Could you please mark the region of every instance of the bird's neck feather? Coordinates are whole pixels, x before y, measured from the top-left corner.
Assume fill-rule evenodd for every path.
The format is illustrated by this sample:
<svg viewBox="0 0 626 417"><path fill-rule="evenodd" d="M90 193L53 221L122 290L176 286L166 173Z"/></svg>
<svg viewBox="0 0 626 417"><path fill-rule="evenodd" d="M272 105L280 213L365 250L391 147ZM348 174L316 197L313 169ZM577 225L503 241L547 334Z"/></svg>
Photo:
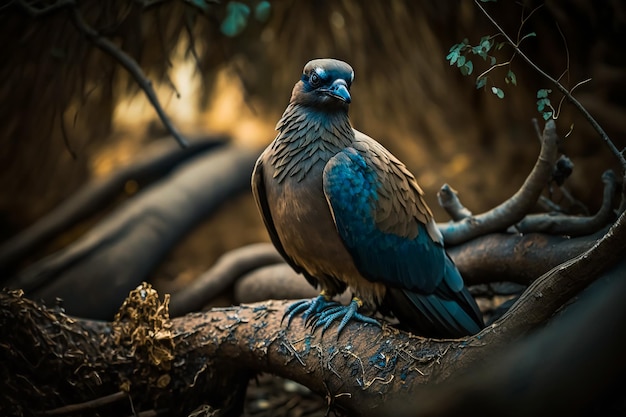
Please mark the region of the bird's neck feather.
<svg viewBox="0 0 626 417"><path fill-rule="evenodd" d="M274 165L279 183L288 176L300 181L318 161L325 162L344 148L351 146L355 136L346 110L340 110L326 111L292 102L287 108L277 124L278 134L272 145L273 152L272 165ZM289 158L291 163L285 163L285 158Z"/></svg>

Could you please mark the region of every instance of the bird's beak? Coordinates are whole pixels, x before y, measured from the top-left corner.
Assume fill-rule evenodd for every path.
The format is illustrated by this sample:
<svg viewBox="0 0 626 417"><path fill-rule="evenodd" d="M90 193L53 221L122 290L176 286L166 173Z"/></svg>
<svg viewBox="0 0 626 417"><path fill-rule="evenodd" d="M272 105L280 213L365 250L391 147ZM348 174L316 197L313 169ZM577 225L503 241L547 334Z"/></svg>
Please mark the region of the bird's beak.
<svg viewBox="0 0 626 417"><path fill-rule="evenodd" d="M330 96L344 102L349 104L351 102L351 98L346 81L342 79L338 79L333 82L329 88L324 90L325 93Z"/></svg>

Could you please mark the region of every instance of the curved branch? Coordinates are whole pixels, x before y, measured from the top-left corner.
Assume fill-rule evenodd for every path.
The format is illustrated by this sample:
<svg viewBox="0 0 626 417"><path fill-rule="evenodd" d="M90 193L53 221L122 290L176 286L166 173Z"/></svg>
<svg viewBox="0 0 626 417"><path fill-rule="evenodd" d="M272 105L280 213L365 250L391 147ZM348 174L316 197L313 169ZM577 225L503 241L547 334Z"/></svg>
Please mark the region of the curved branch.
<svg viewBox="0 0 626 417"><path fill-rule="evenodd" d="M231 251L221 256L216 262L213 267L196 279L190 284L178 292L173 294L170 305L170 311L173 317L199 310L213 298L243 275L253 270L265 266L285 262L282 257L270 243L260 243L242 247Z"/></svg>
<svg viewBox="0 0 626 417"><path fill-rule="evenodd" d="M544 187L550 181L557 153L558 138L554 121L549 119L545 125L541 150L536 164L520 189L509 199L486 213L465 218L458 222L443 224L438 224L447 245L455 245L471 239L481 235L504 230L511 225L520 221L531 209L539 197Z"/></svg>
<svg viewBox="0 0 626 417"><path fill-rule="evenodd" d="M77 7L74 7L72 11L72 18L74 23L78 30L86 36L94 45L113 58L123 66L135 80L139 86L144 92L157 113L163 124L166 128L183 149L188 146L188 142L182 135L174 125L162 107L150 80L146 77L138 63L129 55L108 39L101 36L95 29L88 25L83 18Z"/></svg>
<svg viewBox="0 0 626 417"><path fill-rule="evenodd" d="M614 214L612 209L617 185L617 179L612 171L608 170L601 176L604 183L604 189L602 205L596 214L592 216L575 216L559 214L535 214L527 216L514 227L521 233L525 233L540 232L554 234L562 234L572 236L582 236L594 233L609 223Z"/></svg>

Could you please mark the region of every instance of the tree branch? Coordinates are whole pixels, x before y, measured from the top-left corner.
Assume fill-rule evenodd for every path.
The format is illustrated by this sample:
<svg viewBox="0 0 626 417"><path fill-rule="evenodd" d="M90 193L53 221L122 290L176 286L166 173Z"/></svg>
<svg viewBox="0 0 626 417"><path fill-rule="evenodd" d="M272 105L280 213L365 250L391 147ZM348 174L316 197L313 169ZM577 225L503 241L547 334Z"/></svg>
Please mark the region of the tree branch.
<svg viewBox="0 0 626 417"><path fill-rule="evenodd" d="M102 209L120 193L127 181L132 180L147 185L150 181L165 175L172 167L193 156L225 143L226 138L216 136L192 141L189 147L184 149L177 148L173 149L174 144L169 140L160 140L146 147L136 161L129 166L120 168L106 178L90 181L62 203L19 234L0 245L0 283L7 278L6 273L26 256L32 253L41 246L60 233L65 231L97 211Z"/></svg>
<svg viewBox="0 0 626 417"><path fill-rule="evenodd" d="M103 37L93 28L86 23L77 7L72 8L72 19L78 30L82 33L97 47L120 63L131 75L139 86L144 92L157 113L163 124L183 149L188 146L187 140L182 135L174 125L162 107L150 80L146 77L138 63L129 55L108 39Z"/></svg>
<svg viewBox="0 0 626 417"><path fill-rule="evenodd" d="M556 159L558 139L554 120L548 120L544 129L542 147L536 164L520 189L513 196L503 203L489 211L482 214L464 218L456 223L438 224L447 245L455 245L479 236L494 232L506 230L509 226L518 222L527 214L536 202L543 189L550 179Z"/></svg>
<svg viewBox="0 0 626 417"><path fill-rule="evenodd" d="M579 110L591 125L598 133L605 143L621 164L622 168L622 174L626 173L626 159L621 151L620 152L600 125L579 101L559 82L544 71L527 56L495 20L480 3L478 0L474 0L474 3L480 10L504 37L508 43L512 46L516 53L534 69L538 73L552 83L567 99L571 103Z"/></svg>
<svg viewBox="0 0 626 417"><path fill-rule="evenodd" d="M602 176L604 187L603 199L601 207L595 215L591 216L574 216L555 213L548 213L528 215L514 227L521 233L525 233L540 232L554 234L560 234L572 236L582 236L594 233L601 228L607 225L614 216L613 209L613 203L617 186L617 179L612 171L608 170Z"/></svg>
<svg viewBox="0 0 626 417"><path fill-rule="evenodd" d="M213 267L197 278L190 284L173 295L170 307L170 312L174 317L199 310L223 290L234 283L237 279L253 270L269 265L284 264L284 259L269 242L250 245L230 251L219 258Z"/></svg>
<svg viewBox="0 0 626 417"><path fill-rule="evenodd" d="M65 308L72 314L86 317L106 319L112 317L120 303L129 291L143 281L164 256L190 229L214 210L229 197L249 188L250 175L259 151L231 146L227 146L212 152L208 152L177 168L166 178L145 189L131 200L126 201L89 231L67 247L42 259L22 270L5 284L10 288L19 288L28 292L29 296L51 302L59 297L63 299Z"/></svg>

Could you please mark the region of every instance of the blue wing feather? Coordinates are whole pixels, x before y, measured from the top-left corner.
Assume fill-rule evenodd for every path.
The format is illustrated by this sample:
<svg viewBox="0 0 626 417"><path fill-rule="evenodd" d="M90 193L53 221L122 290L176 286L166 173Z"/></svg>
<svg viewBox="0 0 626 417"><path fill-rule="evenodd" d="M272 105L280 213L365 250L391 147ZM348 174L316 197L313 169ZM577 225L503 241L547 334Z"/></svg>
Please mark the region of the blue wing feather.
<svg viewBox="0 0 626 417"><path fill-rule="evenodd" d="M461 275L441 244L432 240L424 224L419 223L417 237L409 238L382 231L377 227L375 219L381 179L374 167L370 166L364 156L352 148L347 148L330 159L324 170L324 192L331 208L338 233L352 257L359 272L368 280L384 282L388 287L386 299L394 313L403 321L410 323L409 328L418 329L425 335L440 337L457 337L478 332L482 327L482 318L474 301L465 287ZM413 218L406 221L418 221Z"/></svg>
<svg viewBox="0 0 626 417"><path fill-rule="evenodd" d="M415 239L408 239L392 233L385 233L377 228L375 220L375 210L378 197L378 179L373 168L369 167L364 158L352 148L347 148L335 156L327 163L324 174L324 191L331 207L338 232L352 256L359 271L372 281L383 281L387 284L425 293L432 293L441 282L444 276L446 254L442 246L432 241L423 224L418 225L419 232Z"/></svg>

